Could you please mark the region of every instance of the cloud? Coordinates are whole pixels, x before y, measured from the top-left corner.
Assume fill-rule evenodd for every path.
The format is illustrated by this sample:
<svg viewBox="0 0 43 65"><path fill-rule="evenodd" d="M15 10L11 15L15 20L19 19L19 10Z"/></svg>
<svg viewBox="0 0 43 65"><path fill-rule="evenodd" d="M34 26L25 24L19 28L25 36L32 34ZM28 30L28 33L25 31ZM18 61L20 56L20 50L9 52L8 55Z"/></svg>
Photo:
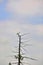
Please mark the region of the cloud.
<svg viewBox="0 0 43 65"><path fill-rule="evenodd" d="M43 35L43 24L37 24L37 25L27 24L25 23L25 24L21 24L21 23L19 23L19 21L16 20L16 21L14 20L14 21L9 20L9 21L0 22L0 37L3 39L6 40L4 39L6 36L7 35L7 38L9 39L8 36L10 36L10 37L12 36L18 32L21 32L22 33L22 32L26 32L26 31L36 35L42 36ZM12 35L10 36L10 35Z"/></svg>
<svg viewBox="0 0 43 65"><path fill-rule="evenodd" d="M34 34L41 36L43 35L43 24L31 25L33 24L25 24L21 26L28 31L32 32Z"/></svg>
<svg viewBox="0 0 43 65"><path fill-rule="evenodd" d="M43 14L43 0L21 0L17 1L13 0L9 0L6 6L7 8L6 9L7 11L11 11L18 14L29 15L36 15Z"/></svg>
<svg viewBox="0 0 43 65"><path fill-rule="evenodd" d="M36 33L39 35L43 35L43 24L41 25L36 25L35 29L36 27Z"/></svg>
<svg viewBox="0 0 43 65"><path fill-rule="evenodd" d="M17 38L16 34L17 32L21 32L23 34L24 33L28 33L28 31L31 35L32 33L32 36L36 36L37 38L37 36L41 38L42 36L43 38L43 24L34 25L30 24L25 24L27 23L23 24L22 24L17 21L13 21L9 20L10 21L0 21L0 43L7 45L5 44L10 43L14 43L14 38L16 42Z"/></svg>

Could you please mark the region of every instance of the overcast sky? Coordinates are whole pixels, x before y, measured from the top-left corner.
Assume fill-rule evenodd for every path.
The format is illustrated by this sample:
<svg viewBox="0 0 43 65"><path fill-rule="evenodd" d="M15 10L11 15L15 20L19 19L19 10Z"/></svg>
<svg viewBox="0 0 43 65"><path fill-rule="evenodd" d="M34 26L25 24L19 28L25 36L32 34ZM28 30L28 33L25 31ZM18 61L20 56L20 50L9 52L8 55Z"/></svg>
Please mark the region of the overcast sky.
<svg viewBox="0 0 43 65"><path fill-rule="evenodd" d="M23 37L22 41L31 40L27 43L30 44L32 44L32 46L27 46L24 48L28 51L23 51L26 55L31 57L36 58L39 60L37 61L28 60L26 61L25 59L25 61L30 63L32 65L43 65L43 0L0 0L0 65L8 65L9 62L15 58L13 58L7 57L14 54L15 53L12 53L12 50L16 51L15 50L17 51L18 49L17 50L13 47L18 46L18 38L16 34L17 32L21 32L21 34L26 33L28 33L29 31L30 34ZM30 38L31 36L32 38L33 39ZM26 42L25 44L27 44Z"/></svg>

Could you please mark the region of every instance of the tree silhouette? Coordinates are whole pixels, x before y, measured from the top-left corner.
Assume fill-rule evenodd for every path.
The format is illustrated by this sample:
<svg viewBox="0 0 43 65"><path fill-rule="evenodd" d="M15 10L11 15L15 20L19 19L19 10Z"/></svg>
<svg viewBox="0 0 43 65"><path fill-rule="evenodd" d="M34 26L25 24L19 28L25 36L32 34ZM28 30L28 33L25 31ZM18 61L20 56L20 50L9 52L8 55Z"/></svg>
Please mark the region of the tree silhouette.
<svg viewBox="0 0 43 65"><path fill-rule="evenodd" d="M10 65L11 65L10 61L9 64Z"/></svg>

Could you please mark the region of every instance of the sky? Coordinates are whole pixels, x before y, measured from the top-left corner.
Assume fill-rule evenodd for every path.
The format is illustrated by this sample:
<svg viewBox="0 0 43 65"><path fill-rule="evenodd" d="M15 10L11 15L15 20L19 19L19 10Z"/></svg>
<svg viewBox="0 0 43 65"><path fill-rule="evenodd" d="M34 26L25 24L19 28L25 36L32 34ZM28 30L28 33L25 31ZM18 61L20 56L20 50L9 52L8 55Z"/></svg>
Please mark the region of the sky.
<svg viewBox="0 0 43 65"><path fill-rule="evenodd" d="M27 33L31 33L27 35L22 38L22 41L31 40L28 42L20 45L22 45L22 46L26 44L32 44L32 46L28 46L24 47L26 51L25 52L22 48L22 50L25 54L25 55L33 58L37 58L39 60L35 61L29 59L29 60L24 59L24 61L29 62L29 64L34 65L43 65L43 0L0 0L0 65L8 65L9 62L14 62L10 60L14 60L14 58L10 57L10 55L14 55L15 54L11 51L17 51L18 49L18 37L16 33L21 32L21 35ZM16 50L15 48L16 45ZM31 38L32 36L32 40Z"/></svg>

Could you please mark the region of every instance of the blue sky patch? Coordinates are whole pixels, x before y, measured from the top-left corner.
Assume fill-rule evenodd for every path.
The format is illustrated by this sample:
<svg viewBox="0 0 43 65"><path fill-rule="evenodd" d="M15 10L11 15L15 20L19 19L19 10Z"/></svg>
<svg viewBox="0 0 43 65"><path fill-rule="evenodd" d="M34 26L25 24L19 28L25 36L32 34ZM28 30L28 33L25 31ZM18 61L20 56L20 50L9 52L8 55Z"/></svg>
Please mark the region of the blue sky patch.
<svg viewBox="0 0 43 65"><path fill-rule="evenodd" d="M5 0L1 3L0 4L0 20L4 20L13 18L13 14L11 12L7 12L6 10L6 6L7 0Z"/></svg>

